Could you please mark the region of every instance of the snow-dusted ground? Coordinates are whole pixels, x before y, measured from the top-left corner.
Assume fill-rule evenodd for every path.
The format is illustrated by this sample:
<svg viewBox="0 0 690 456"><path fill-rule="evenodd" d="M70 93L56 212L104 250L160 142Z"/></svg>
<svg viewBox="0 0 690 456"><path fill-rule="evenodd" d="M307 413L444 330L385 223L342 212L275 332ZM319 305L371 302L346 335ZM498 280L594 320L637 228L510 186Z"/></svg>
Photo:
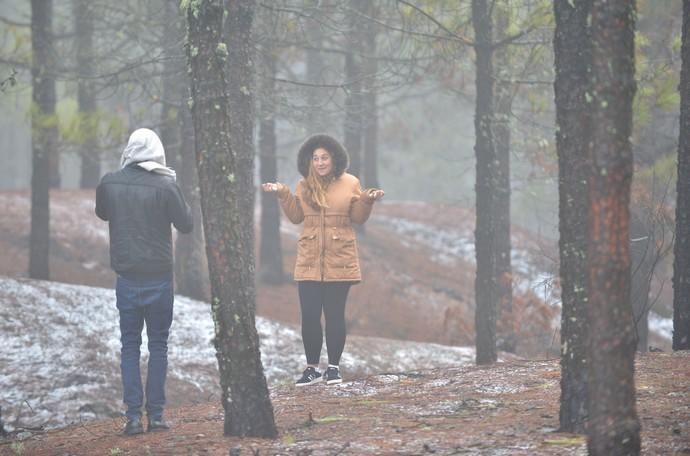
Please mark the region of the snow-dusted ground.
<svg viewBox="0 0 690 456"><path fill-rule="evenodd" d="M114 290L41 281L0 277L0 389L0 406L6 428L42 426L54 427L76 422L116 415L121 411L119 364L119 333ZM215 352L211 342L214 332L209 305L177 295L175 302L175 315L169 343L169 361L168 400L186 401L171 397L179 390L183 395L193 391L196 398L217 397L218 376ZM468 348L351 336L341 363L344 375L407 371L431 367L456 366L472 363L475 350ZM296 328L257 317L257 326L261 339L262 360L269 385L292 382L303 367L303 351L300 334ZM142 353L146 354L144 337Z"/></svg>
<svg viewBox="0 0 690 456"><path fill-rule="evenodd" d="M371 222L380 224L398 235L403 246L411 247L422 246L430 250L432 259L439 264L452 267L456 262L475 263L475 243L472 223L467 220L459 220L457 228L449 229L442 229L432 223L427 223L396 217L382 216L374 214ZM546 303L550 305L560 305L559 298L552 283L555 278L553 273L537 266L534 252L538 251L538 247L523 237L519 239L515 234L512 239L511 266L513 274L513 284L516 290L523 293L532 292Z"/></svg>

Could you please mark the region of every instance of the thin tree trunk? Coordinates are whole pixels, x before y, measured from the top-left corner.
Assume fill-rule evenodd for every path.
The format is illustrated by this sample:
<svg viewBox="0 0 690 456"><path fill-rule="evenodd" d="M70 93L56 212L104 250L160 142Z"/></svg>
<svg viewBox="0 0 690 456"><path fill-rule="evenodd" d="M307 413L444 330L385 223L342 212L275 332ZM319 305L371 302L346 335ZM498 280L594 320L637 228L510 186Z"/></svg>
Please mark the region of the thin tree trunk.
<svg viewBox="0 0 690 456"><path fill-rule="evenodd" d="M203 301L210 301L210 290L208 266L204 244L204 235L202 229L196 229L188 236L177 236L175 248L175 278L176 290L179 294ZM195 155L194 124L189 108L186 103L180 106L179 117L179 127L181 134L180 158L177 175L180 187L191 208L195 227L201 227L203 223Z"/></svg>
<svg viewBox="0 0 690 456"><path fill-rule="evenodd" d="M51 164L57 152L57 132L55 111L56 97L54 74L54 55L52 31L52 0L31 0L32 66L32 96L33 106L31 110L32 136L31 219L29 277L37 279L49 280L50 232L50 200L49 191L51 184Z"/></svg>
<svg viewBox="0 0 690 456"><path fill-rule="evenodd" d="M496 212L494 218L496 225L495 231L496 241L495 260L497 287L498 322L497 327L497 348L508 352L515 353L517 343L514 326L514 321L512 305L512 289L511 240L511 198L510 175L510 152L511 142L510 119L513 97L511 84L507 82L498 82L496 86L496 108L494 118L493 129L496 158L495 169L495 190L496 202L494 208ZM506 45L496 51L497 69L498 74L506 74L510 65L509 56ZM498 39L503 38L504 31L508 29L508 15L505 10L499 9L497 15L497 27L499 31ZM501 80L509 79L501 77Z"/></svg>
<svg viewBox="0 0 690 456"><path fill-rule="evenodd" d="M363 112L364 112L362 91L363 85L363 64L362 60L363 38L362 14L366 13L366 5L364 0L349 0L349 6L351 10L348 15L348 22L349 26L345 45L346 49L345 60L345 78L348 84L347 94L345 104L344 145L349 154L350 164L348 172L360 178L362 163Z"/></svg>
<svg viewBox="0 0 690 456"><path fill-rule="evenodd" d="M559 168L559 234L560 274L562 307L561 316L561 390L559 419L561 432L584 433L587 416L587 353L588 331L587 317L588 287L587 265L588 209L587 203L589 167L588 154L588 141L591 122L588 115L589 107L585 98L588 85L588 71L591 66L591 41L588 20L591 10L592 0L555 0L554 7L556 25L554 37L555 69L555 91L557 130L556 136Z"/></svg>
<svg viewBox="0 0 690 456"><path fill-rule="evenodd" d="M95 70L93 43L93 14L91 2L84 0L72 0L75 27L76 43L76 71L80 76L77 82L77 97L80 120L80 152L81 162L80 187L92 189L98 185L101 172L101 160L98 142L98 117L95 91L93 81Z"/></svg>
<svg viewBox="0 0 690 456"><path fill-rule="evenodd" d="M680 109L680 127L678 157L676 217L676 224L674 254L674 266L673 283L674 291L673 310L673 335L672 346L673 350L690 350L690 0L683 0L682 63L680 89L681 104Z"/></svg>
<svg viewBox="0 0 690 456"><path fill-rule="evenodd" d="M175 169L180 168L181 154L181 138L179 114L186 94L186 76L184 70L184 57L182 44L184 40L185 32L183 18L179 16L178 0L165 0L163 5L164 23L160 44L163 56L163 73L161 77L162 93L162 103L160 128L161 140L165 148L167 165Z"/></svg>
<svg viewBox="0 0 690 456"><path fill-rule="evenodd" d="M277 150L275 111L272 104L275 94L275 84L276 60L275 51L271 46L267 46L261 54L264 71L262 98L260 103L259 146L260 177L262 182L277 182L277 163L276 148ZM270 284L279 284L284 282L283 258L280 231L280 210L277 199L274 195L261 192L261 214L260 263L259 276L262 282Z"/></svg>
<svg viewBox="0 0 690 456"><path fill-rule="evenodd" d="M375 27L371 26L365 30L365 36L364 81L364 94L363 107L364 111L363 124L363 185L368 188L379 188L378 175L378 115L376 77L378 70L378 63L376 55L377 49L376 43L377 31ZM377 12L375 3L371 2L368 6L368 12L371 17L375 17Z"/></svg>
<svg viewBox="0 0 690 456"><path fill-rule="evenodd" d="M183 45L186 31L184 18L180 14L178 0L164 0L165 27L161 44L165 58L164 63L162 108L161 115L161 138L165 146L168 165L176 169L180 187L191 208L195 226L202 226L201 206L194 148L194 124L188 104L189 91L184 63ZM206 301L210 300L210 288L208 272L208 264L204 247L203 229L192 231L191 236L178 236L175 245L175 285L177 293L199 300Z"/></svg>
<svg viewBox="0 0 690 456"><path fill-rule="evenodd" d="M306 31L309 43L309 47L306 52L306 79L308 83L316 85L324 83L324 77L323 73L325 68L323 57L321 53L318 49L322 44L323 38L323 33L321 29L321 24L317 21L310 21ZM325 119L323 106L327 99L325 91L323 88L311 86L306 89L307 109L306 119L307 130L312 134L317 133L326 132L327 124ZM308 5L308 14L313 17L318 17L321 9L320 0L311 0Z"/></svg>
<svg viewBox="0 0 690 456"><path fill-rule="evenodd" d="M250 34L256 2L249 0L229 0L225 9L223 0L200 0L186 3L189 28L188 58L190 69L197 159L212 295L212 311L216 332L214 340L219 367L222 402L225 412L224 435L266 437L275 437L277 433L268 389L260 358L259 341L255 325L255 305L253 231L253 206L254 202L252 128L253 122L251 48Z"/></svg>
<svg viewBox="0 0 690 456"><path fill-rule="evenodd" d="M630 226L631 272L631 296L633 315L635 326L635 336L637 351L646 353L648 349L648 338L649 328L648 324L649 306L649 295L651 287L651 281L657 259L655 257L658 253L655 246L654 226L651 218L645 216L644 212L632 210Z"/></svg>
<svg viewBox="0 0 690 456"><path fill-rule="evenodd" d="M634 376L635 332L630 299L630 276L631 272L629 230L630 185L633 173L633 160L630 140L632 125L632 104L635 92L634 67L634 3L627 0L593 0L591 19L592 58L590 94L592 119L590 186L589 239L588 259L589 263L590 296L588 309L590 333L589 356L589 394L588 449L590 455L635 455L640 453L640 424L636 413Z"/></svg>
<svg viewBox="0 0 690 456"><path fill-rule="evenodd" d="M476 217L475 240L476 261L475 300L476 364L489 364L497 361L496 342L496 312L497 284L494 274L496 270L495 263L496 256L495 211L496 198L494 194L496 171L494 166L496 159L492 134L492 129L494 102L494 94L492 32L492 23L486 0L472 0L472 17L475 34L476 74L475 146L476 162Z"/></svg>

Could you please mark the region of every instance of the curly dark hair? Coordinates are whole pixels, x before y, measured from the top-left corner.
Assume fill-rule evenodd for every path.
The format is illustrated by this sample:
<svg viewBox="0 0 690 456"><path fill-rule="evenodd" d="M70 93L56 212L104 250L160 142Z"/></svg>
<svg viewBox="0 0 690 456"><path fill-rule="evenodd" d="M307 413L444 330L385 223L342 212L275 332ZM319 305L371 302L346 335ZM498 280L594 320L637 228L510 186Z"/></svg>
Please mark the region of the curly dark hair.
<svg viewBox="0 0 690 456"><path fill-rule="evenodd" d="M317 134L308 138L299 149L297 163L300 174L304 177L308 177L313 154L316 149L322 148L329 152L333 160L334 168L333 173L335 178L339 177L346 171L349 164L349 157L344 147L334 138L326 134Z"/></svg>

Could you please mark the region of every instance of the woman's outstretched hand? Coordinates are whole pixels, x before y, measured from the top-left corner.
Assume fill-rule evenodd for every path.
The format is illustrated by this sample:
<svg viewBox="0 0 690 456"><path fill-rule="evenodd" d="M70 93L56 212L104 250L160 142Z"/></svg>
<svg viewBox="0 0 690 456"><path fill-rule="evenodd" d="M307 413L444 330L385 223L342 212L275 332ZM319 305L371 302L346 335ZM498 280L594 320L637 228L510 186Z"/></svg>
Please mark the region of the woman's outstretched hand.
<svg viewBox="0 0 690 456"><path fill-rule="evenodd" d="M383 197L385 193L382 189L371 188L366 191L368 197L372 200L377 200Z"/></svg>
<svg viewBox="0 0 690 456"><path fill-rule="evenodd" d="M266 192L277 192L282 184L274 183L263 183L262 186L262 190Z"/></svg>

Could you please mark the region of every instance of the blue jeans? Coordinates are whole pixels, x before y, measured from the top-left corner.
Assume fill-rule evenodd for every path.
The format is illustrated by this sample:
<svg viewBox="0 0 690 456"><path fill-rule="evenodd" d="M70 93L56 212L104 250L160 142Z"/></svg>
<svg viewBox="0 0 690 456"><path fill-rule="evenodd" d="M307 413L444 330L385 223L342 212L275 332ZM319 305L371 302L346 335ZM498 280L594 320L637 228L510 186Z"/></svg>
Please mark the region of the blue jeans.
<svg viewBox="0 0 690 456"><path fill-rule="evenodd" d="M117 307L119 311L121 340L121 373L123 389L123 400L127 408L126 413L128 420L142 417L143 394L140 370L140 348L142 341L142 329L146 323L149 357L146 384L146 409L149 419L161 419L165 403L165 385L167 370L167 342L173 315L173 284L170 278L148 280L134 280L118 276L116 286Z"/></svg>

